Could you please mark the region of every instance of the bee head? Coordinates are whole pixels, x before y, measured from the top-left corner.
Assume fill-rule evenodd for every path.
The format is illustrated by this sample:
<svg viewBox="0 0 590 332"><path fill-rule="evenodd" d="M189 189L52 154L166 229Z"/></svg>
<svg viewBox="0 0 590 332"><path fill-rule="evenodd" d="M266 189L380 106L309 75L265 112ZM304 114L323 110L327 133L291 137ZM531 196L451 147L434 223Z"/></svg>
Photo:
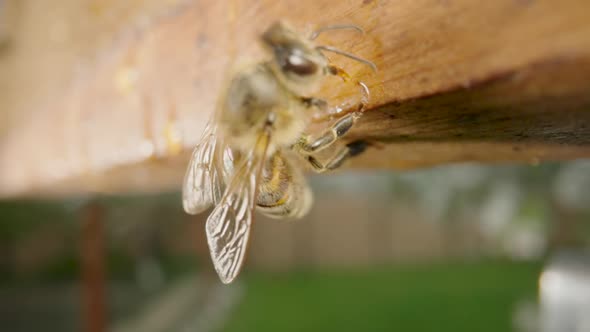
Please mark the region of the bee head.
<svg viewBox="0 0 590 332"><path fill-rule="evenodd" d="M307 39L303 38L284 22L278 21L272 25L263 33L262 38L263 43L272 51L274 57L273 61L275 70L282 80L288 87L296 92L303 93L315 90L319 78L323 76L327 65L327 59Z"/></svg>

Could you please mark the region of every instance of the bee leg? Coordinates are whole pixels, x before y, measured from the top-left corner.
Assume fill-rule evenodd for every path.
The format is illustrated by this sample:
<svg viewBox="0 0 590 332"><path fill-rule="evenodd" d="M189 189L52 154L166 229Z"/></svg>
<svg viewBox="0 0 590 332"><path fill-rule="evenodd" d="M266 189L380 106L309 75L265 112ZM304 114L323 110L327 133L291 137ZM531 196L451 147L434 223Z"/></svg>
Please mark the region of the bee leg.
<svg viewBox="0 0 590 332"><path fill-rule="evenodd" d="M306 108L311 108L313 107L321 111L327 111L328 109L328 103L324 100L319 98L311 97L301 97L300 99L303 104Z"/></svg>
<svg viewBox="0 0 590 332"><path fill-rule="evenodd" d="M328 104L325 100L313 97L301 97L300 100L304 107L308 109L315 108L316 110L312 116L312 122L326 122L327 120L331 120L335 117L333 115L337 114L340 107L335 110L329 110Z"/></svg>
<svg viewBox="0 0 590 332"><path fill-rule="evenodd" d="M329 110L318 116L314 116L313 121L316 122L322 122L346 115L353 112L362 112L365 110L370 98L370 92L366 84L360 81L352 79L350 75L343 69L333 64L327 65L327 72L332 75L340 77L344 82L348 82L352 81L360 87L361 91L361 100L355 105L351 105L348 103L343 104L335 108Z"/></svg>
<svg viewBox="0 0 590 332"><path fill-rule="evenodd" d="M357 140L359 141L354 141L348 144L337 152L334 156L325 163L320 162L319 160L312 155L307 155L306 159L312 167L316 172L321 173L339 168L344 162L350 158L358 155L365 151L369 144L363 140Z"/></svg>
<svg viewBox="0 0 590 332"><path fill-rule="evenodd" d="M313 115L312 120L315 123L321 123L333 120L347 115L351 113L356 112L362 113L364 108L364 104L358 104L344 103L337 107L330 109L324 109L321 113L317 113Z"/></svg>
<svg viewBox="0 0 590 332"><path fill-rule="evenodd" d="M309 137L305 137L294 146L298 151L304 154L310 154L318 152L330 146L337 140L343 136L349 131L360 116L361 112L354 112L346 115L337 120L334 124L327 129L315 139L310 139Z"/></svg>
<svg viewBox="0 0 590 332"><path fill-rule="evenodd" d="M301 97L301 101L304 106L309 109L314 108L319 111L319 113L315 113L312 120L315 122L325 122L329 120L333 120L334 118L339 117L355 112L361 111L364 106L359 105L343 104L333 109L329 109L328 104L324 99L317 98L311 97Z"/></svg>
<svg viewBox="0 0 590 332"><path fill-rule="evenodd" d="M365 83L361 81L352 78L344 69L333 64L328 64L327 69L329 74L340 77L344 82L348 82L353 81L357 85L358 85L361 90L361 99L360 103L364 106L369 102L370 97L370 93L369 89Z"/></svg>

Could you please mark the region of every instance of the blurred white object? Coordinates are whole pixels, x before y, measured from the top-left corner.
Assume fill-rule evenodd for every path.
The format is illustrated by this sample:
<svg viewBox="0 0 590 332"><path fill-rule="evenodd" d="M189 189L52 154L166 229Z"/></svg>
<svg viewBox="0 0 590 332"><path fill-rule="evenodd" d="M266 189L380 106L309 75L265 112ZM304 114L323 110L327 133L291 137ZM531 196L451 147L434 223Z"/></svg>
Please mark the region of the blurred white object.
<svg viewBox="0 0 590 332"><path fill-rule="evenodd" d="M523 221L519 224L512 225L507 233L503 238L502 246L505 252L512 258L516 260L536 260L542 257L545 252L547 244L546 235L544 229L540 226L541 222L535 219L526 220L526 218L521 218Z"/></svg>
<svg viewBox="0 0 590 332"><path fill-rule="evenodd" d="M491 183L490 193L483 203L480 212L480 224L483 233L490 237L497 237L504 232L517 215L521 202L523 196L519 187L514 181L505 180Z"/></svg>
<svg viewBox="0 0 590 332"><path fill-rule="evenodd" d="M590 204L590 161L577 161L567 165L560 170L555 180L554 190L557 201L562 205L567 208L575 210L586 210Z"/></svg>
<svg viewBox="0 0 590 332"><path fill-rule="evenodd" d="M590 253L568 252L562 252L552 257L548 265L542 273L540 279L540 323L542 332L590 332Z"/></svg>

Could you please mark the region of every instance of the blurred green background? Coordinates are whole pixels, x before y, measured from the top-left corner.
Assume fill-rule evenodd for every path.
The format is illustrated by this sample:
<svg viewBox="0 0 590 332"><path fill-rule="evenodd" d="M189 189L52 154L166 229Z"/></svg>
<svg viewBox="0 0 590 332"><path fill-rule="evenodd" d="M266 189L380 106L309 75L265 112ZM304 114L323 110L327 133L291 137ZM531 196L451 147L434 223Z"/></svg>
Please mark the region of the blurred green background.
<svg viewBox="0 0 590 332"><path fill-rule="evenodd" d="M539 284L542 273L548 268L552 254L565 249L585 253L590 239L590 162L579 162L536 166L453 166L400 174L349 172L327 177L316 176L309 179L315 194L315 205L310 215L302 220L290 222L270 220L258 215L253 228L248 260L242 274L233 285L222 285L212 270L203 230L206 214L194 217L183 214L178 193L146 196L88 197L55 201L5 201L0 203L0 319L4 331L76 331L102 328L109 331L355 331L531 331L540 329L541 315ZM105 313L89 302L104 306Z"/></svg>

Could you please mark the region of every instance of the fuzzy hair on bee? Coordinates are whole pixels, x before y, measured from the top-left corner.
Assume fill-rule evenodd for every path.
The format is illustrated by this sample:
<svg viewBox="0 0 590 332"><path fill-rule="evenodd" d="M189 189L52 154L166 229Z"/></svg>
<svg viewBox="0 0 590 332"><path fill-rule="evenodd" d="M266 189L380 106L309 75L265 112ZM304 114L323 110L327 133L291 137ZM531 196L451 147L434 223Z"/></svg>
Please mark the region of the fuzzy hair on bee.
<svg viewBox="0 0 590 332"><path fill-rule="evenodd" d="M329 148L350 130L362 114L369 99L369 88L363 83L353 79L341 68L332 63L324 53L329 52L350 58L376 70L374 63L330 46L315 45L314 40L322 33L334 30L364 31L355 25L334 25L322 27L305 38L282 20L271 25L260 37L260 41L269 54L269 59L243 68L232 75L220 96L219 105L213 118L206 127L199 143L192 154L184 180L182 194L184 210L190 214L197 214L214 207L206 222L207 239L214 267L223 283L231 283L239 273L245 258L254 210L276 219L301 218L307 214L312 205L313 195L306 181L301 164L306 162L316 173L334 170L349 158L362 152L367 144L348 144L336 150L328 160L322 162L317 154ZM318 135L311 135L305 131L312 117L311 111L331 113L326 101L313 97L320 87L325 76L339 76L346 82L353 82L359 86L362 95L358 104L335 108L336 120Z"/></svg>

